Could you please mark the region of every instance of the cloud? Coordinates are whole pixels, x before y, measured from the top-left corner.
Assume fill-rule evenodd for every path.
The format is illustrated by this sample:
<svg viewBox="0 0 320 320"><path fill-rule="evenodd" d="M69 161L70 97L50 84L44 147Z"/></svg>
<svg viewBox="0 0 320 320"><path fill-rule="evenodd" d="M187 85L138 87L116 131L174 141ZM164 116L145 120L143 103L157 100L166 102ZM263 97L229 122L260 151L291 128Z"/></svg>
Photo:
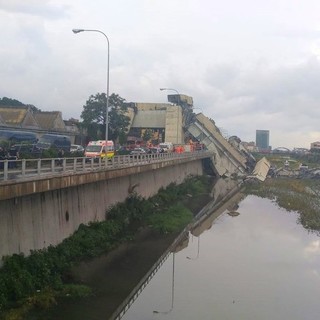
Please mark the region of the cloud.
<svg viewBox="0 0 320 320"><path fill-rule="evenodd" d="M256 129L271 129L271 133L276 127L278 132L282 132L288 136L298 132L301 136L303 131L311 131L313 137L315 132L319 132L318 123L320 112L318 106L320 98L320 93L317 86L320 80L320 63L317 58L312 57L302 63L277 67L262 66L257 64L255 68L243 66L240 68L238 64L215 65L208 70L205 78L207 91L211 93L211 97L206 99L214 102L207 111L212 112L212 117L219 119L225 118L223 127L235 128L240 127L237 131L241 132L245 127L250 128L252 137ZM293 146L293 142L289 145Z"/></svg>
<svg viewBox="0 0 320 320"><path fill-rule="evenodd" d="M314 255L318 255L320 252L320 241L318 240L314 240L313 242L312 240L304 250L306 254Z"/></svg>
<svg viewBox="0 0 320 320"><path fill-rule="evenodd" d="M182 7L180 0L164 0L160 2L115 0L97 0L93 3L83 0L50 0L8 1L0 0L0 27L4 30L0 39L0 73L1 79L0 96L5 96L35 105L43 110L62 110L64 118L79 118L83 105L91 94L106 91L106 42L102 35L86 32L75 35L71 32L72 28L100 29L106 33L110 41L110 91L119 94L128 101L145 102L166 102L166 92L160 92L159 87L170 87L193 97L195 107L201 108L207 116L213 119L231 135L237 135L243 140L255 140L255 129L269 129L271 143L274 147L281 146L292 147L297 145L309 147L311 141L320 140L320 130L317 123L319 116L319 73L320 44L318 15L320 5L317 1L309 0L300 5L286 0L279 1L257 2L252 0L236 1L189 0Z"/></svg>
<svg viewBox="0 0 320 320"><path fill-rule="evenodd" d="M38 16L45 17L49 19L59 19L63 17L67 16L68 10L68 6L62 5L56 5L54 1L50 0L30 0L26 1L22 0L12 0L8 1L4 0L0 0L0 11L4 11L8 13L25 15Z"/></svg>

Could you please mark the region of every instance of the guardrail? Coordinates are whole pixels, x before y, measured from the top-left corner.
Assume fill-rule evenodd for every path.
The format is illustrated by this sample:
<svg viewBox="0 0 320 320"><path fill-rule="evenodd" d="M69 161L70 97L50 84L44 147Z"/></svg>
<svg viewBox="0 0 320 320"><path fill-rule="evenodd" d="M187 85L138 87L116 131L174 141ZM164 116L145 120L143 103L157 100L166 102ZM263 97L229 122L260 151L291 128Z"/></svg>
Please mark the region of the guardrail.
<svg viewBox="0 0 320 320"><path fill-rule="evenodd" d="M190 158L198 155L203 157L205 155L212 156L212 153L207 151L195 151L197 152L175 153L167 153L135 155L119 155L107 160L99 158L97 159L81 157L67 158L26 159L16 160L0 160L0 184L6 183L9 180L33 180L44 176L53 175L70 174L96 170L108 170L153 163L168 160Z"/></svg>

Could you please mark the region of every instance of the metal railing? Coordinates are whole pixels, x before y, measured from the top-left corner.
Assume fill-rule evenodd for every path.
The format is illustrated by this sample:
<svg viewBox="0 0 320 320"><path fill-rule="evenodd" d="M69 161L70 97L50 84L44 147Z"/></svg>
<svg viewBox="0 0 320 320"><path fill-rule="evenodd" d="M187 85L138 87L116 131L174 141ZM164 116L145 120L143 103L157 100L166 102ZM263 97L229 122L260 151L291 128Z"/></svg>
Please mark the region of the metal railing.
<svg viewBox="0 0 320 320"><path fill-rule="evenodd" d="M51 176L65 174L70 174L100 170L109 170L140 165L144 165L169 160L180 159L184 159L198 156L202 158L206 155L208 156L212 156L211 152L205 151L195 151L197 152L174 153L144 154L140 155L119 155L109 159L77 157L71 158L57 158L35 159L7 160L0 160L0 184L6 183L10 180L34 180L46 176Z"/></svg>

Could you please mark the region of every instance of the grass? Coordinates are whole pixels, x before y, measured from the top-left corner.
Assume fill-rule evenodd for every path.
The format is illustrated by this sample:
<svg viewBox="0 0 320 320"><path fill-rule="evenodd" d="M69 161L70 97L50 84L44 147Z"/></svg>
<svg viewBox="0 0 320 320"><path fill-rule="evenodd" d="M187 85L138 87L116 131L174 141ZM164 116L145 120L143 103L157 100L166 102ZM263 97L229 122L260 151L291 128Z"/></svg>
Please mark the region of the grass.
<svg viewBox="0 0 320 320"><path fill-rule="evenodd" d="M300 164L306 164L311 168L316 168L320 166L320 153L318 152L319 153L297 154L263 154L265 155L260 154L256 154L255 156L257 160L261 159L262 157L266 157L269 162L275 167L279 168L284 166L286 159L289 163L289 167L291 170L295 170L299 169Z"/></svg>
<svg viewBox="0 0 320 320"><path fill-rule="evenodd" d="M80 262L108 252L125 241L130 241L141 228L148 227L160 233L172 233L183 229L193 218L192 212L182 204L187 198L191 198L209 191L210 184L207 177L190 177L181 185L170 184L166 189L161 189L156 196L149 199L145 199L135 194L127 198L125 202L117 204L108 210L105 221L91 223L87 225L82 224L74 234L55 247L51 246L42 250L32 251L30 255L17 254L3 258L3 265L0 271L0 319L11 320L19 320L35 308L44 309L55 303L58 297L77 298L91 294L91 289L75 283L69 277L71 268Z"/></svg>
<svg viewBox="0 0 320 320"><path fill-rule="evenodd" d="M149 226L151 226L155 230L161 233L171 233L176 232L182 229L193 219L193 215L191 211L184 207L182 204L178 203L178 204L174 205L169 208L163 213L160 214L158 213L151 215L147 218L147 222Z"/></svg>
<svg viewBox="0 0 320 320"><path fill-rule="evenodd" d="M318 180L306 179L277 178L275 179L267 179L264 183L258 184L247 184L245 192L251 194L270 199L276 202L279 206L288 210L289 211L297 211L299 214L299 221L304 227L310 231L315 231L319 233L320 229L320 185Z"/></svg>

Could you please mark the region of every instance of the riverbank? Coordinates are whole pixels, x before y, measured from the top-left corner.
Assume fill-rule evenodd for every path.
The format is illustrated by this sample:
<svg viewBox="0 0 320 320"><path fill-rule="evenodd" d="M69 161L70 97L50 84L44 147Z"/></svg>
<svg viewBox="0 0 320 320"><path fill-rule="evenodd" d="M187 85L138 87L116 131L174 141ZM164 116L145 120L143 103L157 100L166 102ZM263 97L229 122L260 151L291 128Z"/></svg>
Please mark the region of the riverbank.
<svg viewBox="0 0 320 320"><path fill-rule="evenodd" d="M193 218L193 213L182 204L198 195L208 195L210 183L208 177L189 178L185 183L178 186L173 184L164 190L160 189L157 195L147 200L135 195L128 198L125 203L119 204L109 210L106 214L107 218L104 222L92 223L87 226L81 225L75 234L56 247L51 247L36 252L32 252L30 256L16 255L4 258L4 264L0 271L0 305L1 319L26 319L26 315L36 308L46 309L61 299L75 299L92 294L91 290L81 285L75 286L71 269L83 261L87 261L108 252L124 243L130 243L135 239L135 235L146 228L159 235L174 234L183 229ZM11 312L3 312L9 308Z"/></svg>
<svg viewBox="0 0 320 320"><path fill-rule="evenodd" d="M54 306L42 314L42 319L58 320L65 319L71 320L80 319L100 319L102 313L106 320L111 316L118 306L122 303L143 277L175 239L178 233L160 234L149 229L145 229L140 231L132 241L122 244L110 253L80 264L72 270L73 281L86 285L92 289L92 295L81 299L73 300L64 299L58 301L58 305Z"/></svg>
<svg viewBox="0 0 320 320"><path fill-rule="evenodd" d="M299 214L299 221L307 230L319 233L320 231L320 186L318 180L310 179L279 178L278 178L267 178L264 183L247 183L245 186L245 193L255 195L273 200L275 202L281 207L286 209L289 211L297 211Z"/></svg>

